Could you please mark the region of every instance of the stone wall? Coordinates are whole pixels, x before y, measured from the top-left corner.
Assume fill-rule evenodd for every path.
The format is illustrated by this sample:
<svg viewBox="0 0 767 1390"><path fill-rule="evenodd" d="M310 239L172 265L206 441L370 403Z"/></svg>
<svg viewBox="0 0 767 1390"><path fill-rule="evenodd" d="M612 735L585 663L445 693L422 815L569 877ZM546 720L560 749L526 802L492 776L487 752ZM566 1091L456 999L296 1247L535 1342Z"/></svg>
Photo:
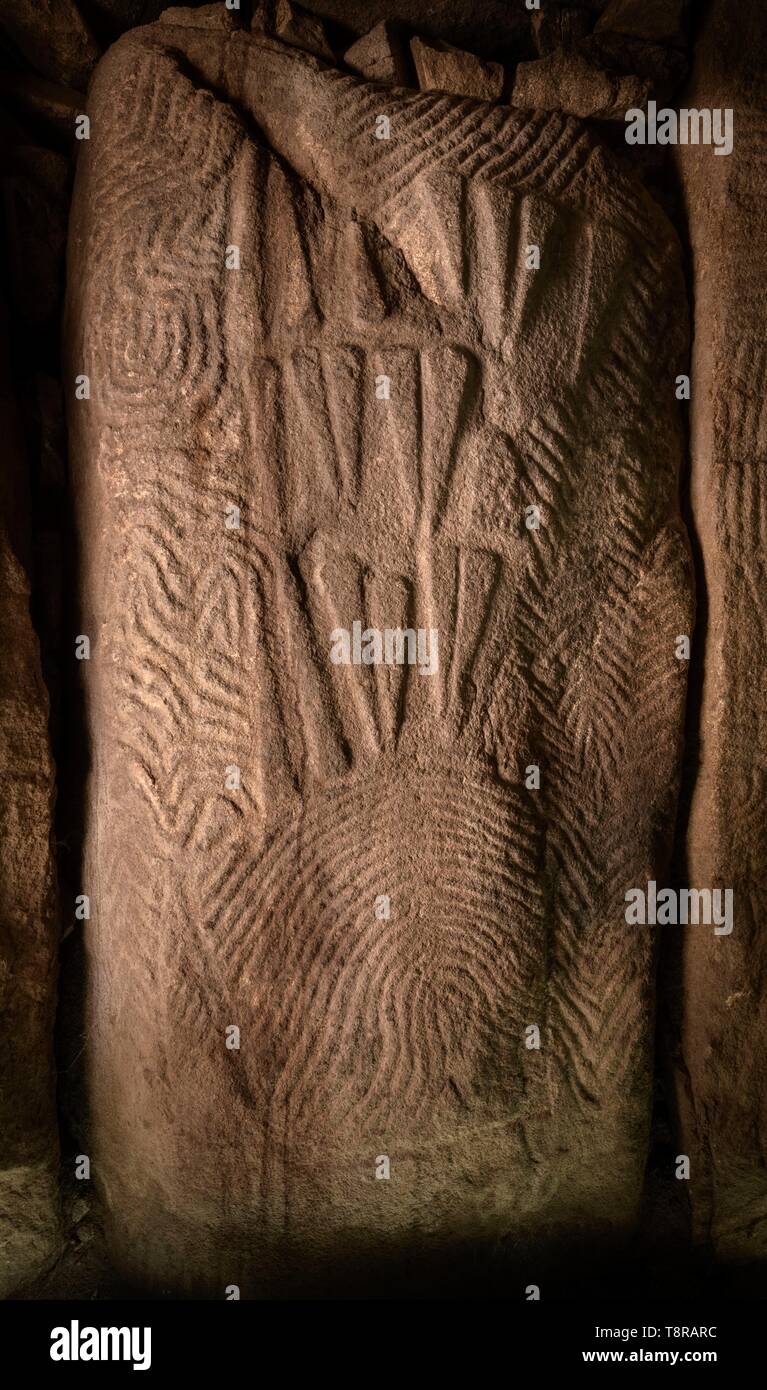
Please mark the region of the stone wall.
<svg viewBox="0 0 767 1390"><path fill-rule="evenodd" d="M683 997L677 1079L685 1141L695 1158L691 1193L697 1237L712 1242L717 1255L740 1262L762 1261L767 1247L767 1188L765 1176L765 915L767 832L763 811L765 786L763 673L766 659L763 566L767 432L764 416L767 362L763 337L767 312L763 267L767 248L763 204L763 168L767 134L767 88L763 60L767 36L767 18L759 6L735 19L726 5L713 5L699 39L692 82L686 100L691 107L729 107L734 113L735 139L731 156L711 162L702 147L677 152L690 229L695 324L691 458L692 509L705 599L704 665L697 768L685 838L689 880L704 887L733 889L736 924L731 936L686 938L683 954Z"/></svg>

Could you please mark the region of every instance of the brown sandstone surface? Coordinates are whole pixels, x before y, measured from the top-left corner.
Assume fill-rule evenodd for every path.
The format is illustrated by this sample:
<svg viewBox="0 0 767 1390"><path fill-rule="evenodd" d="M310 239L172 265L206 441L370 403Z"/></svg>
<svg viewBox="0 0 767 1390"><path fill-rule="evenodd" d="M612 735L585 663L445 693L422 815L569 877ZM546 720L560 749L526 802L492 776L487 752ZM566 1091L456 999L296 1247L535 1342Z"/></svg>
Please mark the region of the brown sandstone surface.
<svg viewBox="0 0 767 1390"><path fill-rule="evenodd" d="M382 22L354 43L344 54L344 65L352 72L368 80L400 86L414 86L411 75L409 55L406 51L402 35L394 24Z"/></svg>
<svg viewBox="0 0 767 1390"><path fill-rule="evenodd" d="M584 118L623 120L627 110L633 107L645 107L650 90L649 82L635 76L622 76L604 69L582 55L560 49L536 61L518 64L511 100L513 105L547 111L558 111Z"/></svg>
<svg viewBox="0 0 767 1390"><path fill-rule="evenodd" d="M418 84L422 91L446 91L462 96L475 97L484 101L492 101L500 98L504 77L503 66L497 63L483 62L474 55L436 41L429 43L416 37L411 40L411 52L418 79Z"/></svg>
<svg viewBox="0 0 767 1390"><path fill-rule="evenodd" d="M691 499L705 594L705 663L696 776L687 837L687 876L691 885L734 890L734 930L728 937L692 931L685 938L681 1005L682 1031L678 1076L686 1147L692 1159L691 1194L698 1239L711 1240L718 1255L740 1261L764 1259L767 1249L767 955L763 928L767 911L766 729L765 678L767 655L764 552L767 529L767 421L764 414L767 385L764 182L767 153L767 15L760 5L740 9L716 2L698 39L693 79L683 104L697 108L731 108L734 113L734 152L717 158L710 146L679 148L677 156L685 191L691 242L695 323L693 362Z"/></svg>
<svg viewBox="0 0 767 1390"><path fill-rule="evenodd" d="M80 151L69 246L67 374L90 376L91 399L68 403L82 549L82 629L93 639L87 678L92 757L83 891L90 893L88 1017L93 1176L107 1208L111 1256L124 1275L162 1287L252 1293L287 1286L330 1263L400 1248L437 1254L463 1240L495 1245L570 1231L628 1230L635 1220L646 1155L651 1087L655 947L650 932L624 923L624 891L665 873L675 806L686 670L674 643L692 627L690 560L675 501L682 439L674 387L687 339L679 244L648 196L571 118L434 93L388 93L267 37L171 24L128 34L101 61L90 94L91 138ZM331 631L364 627L437 630L439 669L331 664Z"/></svg>

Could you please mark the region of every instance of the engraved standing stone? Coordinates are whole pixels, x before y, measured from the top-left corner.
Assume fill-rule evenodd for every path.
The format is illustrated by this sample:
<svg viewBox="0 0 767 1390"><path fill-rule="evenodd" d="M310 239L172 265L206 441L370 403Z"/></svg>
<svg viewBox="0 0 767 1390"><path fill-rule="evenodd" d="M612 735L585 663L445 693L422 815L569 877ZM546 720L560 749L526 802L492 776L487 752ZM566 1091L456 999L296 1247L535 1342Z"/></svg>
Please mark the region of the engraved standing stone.
<svg viewBox="0 0 767 1390"><path fill-rule="evenodd" d="M674 807L686 665L674 657L674 636L690 629L689 560L675 504L681 437L673 386L687 335L678 247L661 214L572 120L447 95L387 93L272 39L175 27L166 21L121 40L99 67L89 102L93 136L79 158L71 236L68 370L89 374L93 396L69 413L83 547L84 628L96 638L86 674L94 750L87 873L92 902L90 1007L94 1175L107 1202L113 1258L134 1276L218 1291L234 1278L246 1296L334 1261L453 1247L456 1240L545 1235L562 1221L628 1227L636 1217L649 1120L654 948L650 931L625 924L624 891L663 874ZM330 634L361 628L437 632L438 665L430 675L407 663L333 663ZM375 1155L389 1157L390 1181L375 1181ZM240 271L226 271L224 248L239 246ZM541 270L525 268L529 245L541 247ZM239 1049L223 1045L228 1026L240 1028ZM540 1048L524 1045L529 1025L540 1028ZM375 138L382 112L391 138Z"/></svg>

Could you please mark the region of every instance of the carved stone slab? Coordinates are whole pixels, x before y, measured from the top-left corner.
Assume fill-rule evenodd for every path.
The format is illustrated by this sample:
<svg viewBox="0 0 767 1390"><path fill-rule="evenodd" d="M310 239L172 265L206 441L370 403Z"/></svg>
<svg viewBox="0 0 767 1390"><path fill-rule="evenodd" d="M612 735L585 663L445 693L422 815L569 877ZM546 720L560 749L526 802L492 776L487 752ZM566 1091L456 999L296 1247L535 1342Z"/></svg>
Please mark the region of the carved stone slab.
<svg viewBox="0 0 767 1390"><path fill-rule="evenodd" d="M678 244L654 205L569 119L437 94L388 94L265 37L177 28L164 24L130 34L100 64L90 98L91 134L79 162L70 244L67 368L92 390L70 410L81 529L93 763L86 879L92 900L90 1013L94 1175L108 1203L114 1258L134 1278L209 1290L282 1288L333 1261L556 1233L560 1225L625 1228L636 1217L649 1119L654 947L651 931L625 924L624 891L663 873L675 800L686 669L674 642L691 628L689 560L675 504L681 437L673 383L687 334ZM356 621L364 632L421 631L438 663L333 662Z"/></svg>

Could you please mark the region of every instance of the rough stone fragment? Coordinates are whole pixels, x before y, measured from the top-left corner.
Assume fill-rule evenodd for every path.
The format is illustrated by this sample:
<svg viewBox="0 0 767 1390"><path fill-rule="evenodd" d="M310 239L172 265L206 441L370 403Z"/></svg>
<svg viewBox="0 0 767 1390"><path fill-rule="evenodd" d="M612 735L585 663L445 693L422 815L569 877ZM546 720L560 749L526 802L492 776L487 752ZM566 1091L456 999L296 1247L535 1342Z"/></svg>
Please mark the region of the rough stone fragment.
<svg viewBox="0 0 767 1390"><path fill-rule="evenodd" d="M503 88L504 70L501 64L484 61L473 54L452 47L439 41L427 42L415 36L410 45L420 88L424 91L442 91L489 101L498 100Z"/></svg>
<svg viewBox="0 0 767 1390"><path fill-rule="evenodd" d="M651 80L654 93L671 92L687 74L687 56L679 50L630 38L622 35L605 32L591 35L578 44L579 51L592 62L625 75L633 75Z"/></svg>
<svg viewBox="0 0 767 1390"><path fill-rule="evenodd" d="M311 12L342 25L360 37L367 33L380 22L387 20L399 23L427 38L442 40L494 60L513 55L519 43L525 40L529 32L530 14L523 5L510 4L506 0L431 0L426 4L422 0L313 0L305 6Z"/></svg>
<svg viewBox="0 0 767 1390"><path fill-rule="evenodd" d="M328 61L333 61L333 54L327 39L322 22L314 16L296 6L289 0L278 0L271 6L265 6L253 17L253 32L272 34L285 43Z"/></svg>
<svg viewBox="0 0 767 1390"><path fill-rule="evenodd" d="M159 22L184 27L210 28L218 31L227 32L243 26L243 19L240 12L227 9L222 0L195 8L187 6L173 6L163 10L159 17Z"/></svg>
<svg viewBox="0 0 767 1390"><path fill-rule="evenodd" d="M531 29L534 46L539 55L545 56L559 48L570 49L580 40L590 34L594 24L594 16L589 10L578 8L559 10L547 5L546 8L533 12L531 19Z"/></svg>
<svg viewBox="0 0 767 1390"><path fill-rule="evenodd" d="M511 98L512 106L549 111L560 111L577 117L622 120L627 109L645 106L650 90L649 83L644 79L616 75L596 66L580 54L559 50L545 58L518 65Z"/></svg>
<svg viewBox="0 0 767 1390"><path fill-rule="evenodd" d="M91 73L99 57L99 49L72 0L0 0L0 25L35 69L44 77L84 91Z"/></svg>
<svg viewBox="0 0 767 1390"><path fill-rule="evenodd" d="M689 0L612 0L597 22L596 32L609 31L652 42L684 46L687 40L687 27L689 7Z"/></svg>
<svg viewBox="0 0 767 1390"><path fill-rule="evenodd" d="M16 552L15 523L20 509L21 439L8 387L7 336L4 331L1 373L0 416L3 444L0 490L0 761L0 1067L0 1297L16 1294L57 1256L60 1240L57 1188L57 1140L54 1096L53 1031L57 929L52 834L54 783L47 724L48 699L41 675L38 644L29 613L29 584Z"/></svg>
<svg viewBox="0 0 767 1390"><path fill-rule="evenodd" d="M351 46L344 55L344 62L351 71L371 81L403 86L411 85L410 67L401 34L396 26L388 22L382 22Z"/></svg>
<svg viewBox="0 0 767 1390"><path fill-rule="evenodd" d="M691 502L707 593L707 620L701 635L702 697L693 732L698 768L687 831L686 870L692 887L733 890L733 933L715 936L711 928L689 926L681 943L683 1000L676 1076L684 1128L679 1150L691 1155L690 1193L697 1237L723 1257L743 1264L767 1258L767 920L767 769L763 752L767 744L767 577L764 572L767 543L767 306L764 287L767 239L764 210L767 157L767 94L762 57L767 48L767 11L756 4L745 11L715 0L695 45L691 86L679 100L690 109L733 109L734 141L730 155L716 155L712 145L678 146L676 154L684 188L691 245L696 326L692 364L691 433Z"/></svg>
<svg viewBox="0 0 767 1390"><path fill-rule="evenodd" d="M235 1281L243 1295L322 1286L341 1268L349 1280L480 1248L502 1263L528 1238L541 1253L562 1238L630 1231L638 1213L650 1112L655 947L650 932L625 923L625 889L664 876L674 812L686 670L674 641L691 624L689 558L676 504L682 437L673 382L687 343L679 243L644 190L571 119L435 94L386 93L393 140L375 138L381 91L272 40L174 30L172 44L159 25L123 38L101 63L92 88L93 135L78 159L68 271L67 374L89 373L93 397L68 411L82 554L83 625L95 637L86 676L92 755L85 876L91 898L88 1036L94 1178L105 1201L112 1260L136 1284L213 1293ZM390 663L342 664L330 656L355 625L390 634ZM408 627L430 642L424 674L403 660ZM241 269L225 268L234 242Z"/></svg>

